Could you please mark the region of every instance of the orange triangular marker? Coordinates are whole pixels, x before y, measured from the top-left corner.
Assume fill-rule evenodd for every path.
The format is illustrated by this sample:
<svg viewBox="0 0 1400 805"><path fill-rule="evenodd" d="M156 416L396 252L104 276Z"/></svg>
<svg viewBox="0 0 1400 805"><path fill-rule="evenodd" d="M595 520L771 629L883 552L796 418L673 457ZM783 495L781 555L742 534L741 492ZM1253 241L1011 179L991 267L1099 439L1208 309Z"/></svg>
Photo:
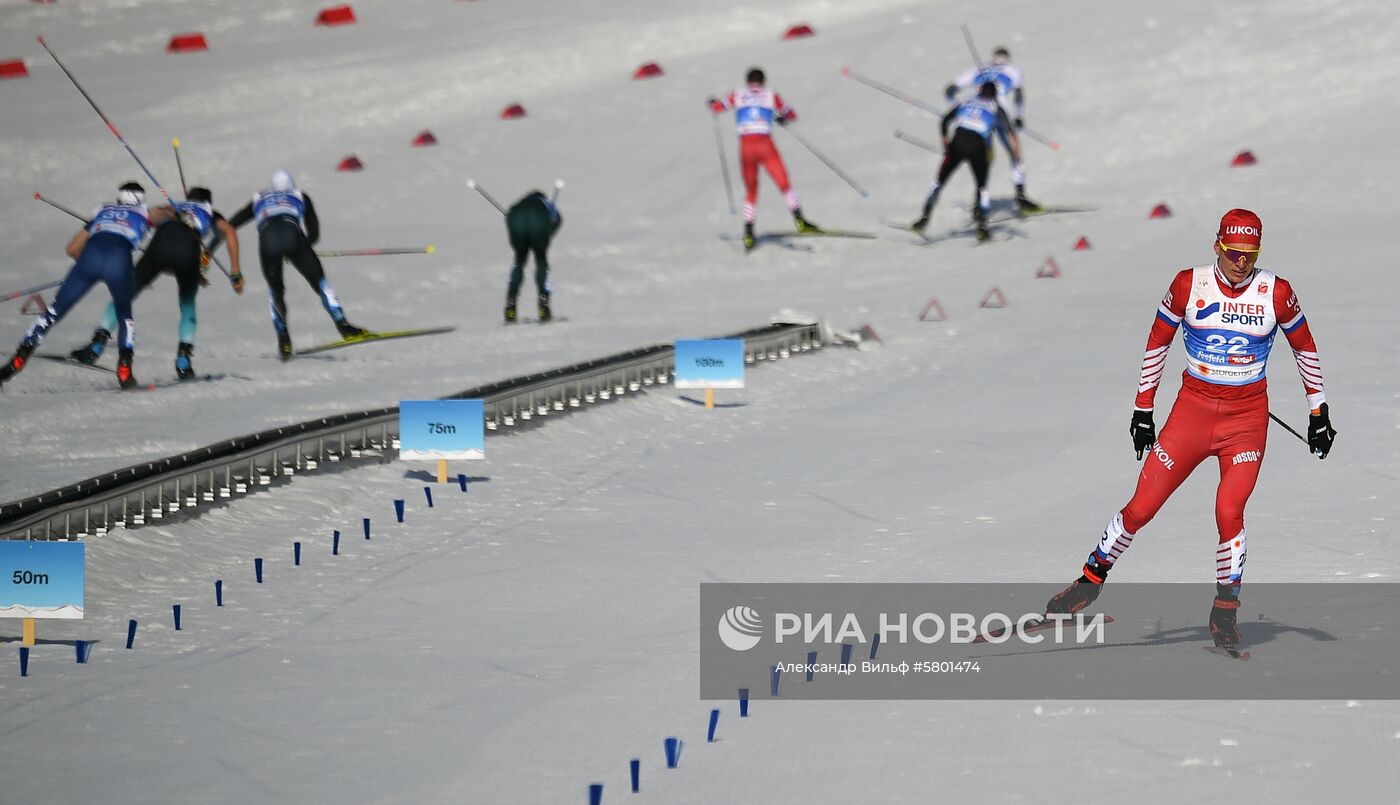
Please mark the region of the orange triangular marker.
<svg viewBox="0 0 1400 805"><path fill-rule="evenodd" d="M1082 250L1090 250L1091 248L1090 243L1086 236L1082 236L1073 248L1077 251Z"/></svg>

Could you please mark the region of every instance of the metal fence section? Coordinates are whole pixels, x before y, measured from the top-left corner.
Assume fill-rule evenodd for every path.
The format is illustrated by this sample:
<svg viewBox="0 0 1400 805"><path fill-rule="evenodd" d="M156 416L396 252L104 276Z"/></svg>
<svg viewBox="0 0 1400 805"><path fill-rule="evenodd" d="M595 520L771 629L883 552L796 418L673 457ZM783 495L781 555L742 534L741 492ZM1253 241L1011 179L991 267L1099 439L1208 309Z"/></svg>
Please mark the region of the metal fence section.
<svg viewBox="0 0 1400 805"><path fill-rule="evenodd" d="M112 528L142 526L186 509L216 504L279 482L294 474L345 463L394 460L398 442L398 410L397 406L321 418L236 438L166 458L139 464L0 506L0 538L69 540L104 534ZM447 398L483 399L487 436L509 432L529 423L641 391L649 386L668 385L674 373L673 345L663 344L462 391ZM824 344L821 324L777 324L725 337L745 340L745 363L756 364L822 348Z"/></svg>

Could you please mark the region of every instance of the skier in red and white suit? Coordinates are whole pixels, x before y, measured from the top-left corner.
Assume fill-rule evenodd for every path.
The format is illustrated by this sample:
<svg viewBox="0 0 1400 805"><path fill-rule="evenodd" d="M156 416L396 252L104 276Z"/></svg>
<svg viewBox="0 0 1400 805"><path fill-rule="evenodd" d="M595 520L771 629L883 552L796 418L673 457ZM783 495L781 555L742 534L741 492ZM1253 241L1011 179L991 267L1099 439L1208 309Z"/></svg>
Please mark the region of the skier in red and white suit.
<svg viewBox="0 0 1400 805"><path fill-rule="evenodd" d="M753 67L747 73L746 86L731 93L723 99L712 97L707 100L712 113L717 115L734 108L736 126L740 139L741 170L746 192L743 216L745 224L744 244L747 250L754 247L753 227L758 189L758 169L761 164L784 195L784 200L793 215L798 232L816 232L820 229L803 217L796 191L791 187L785 166L771 138L774 123L784 125L796 119L797 114L778 94L766 88L764 71Z"/></svg>
<svg viewBox="0 0 1400 805"><path fill-rule="evenodd" d="M1217 235L1215 264L1182 270L1176 275L1159 307L1148 340L1130 429L1139 460L1148 453L1132 499L1113 517L1084 566L1082 576L1048 603L1047 613L1073 613L1095 601L1108 571L1170 496L1203 461L1214 455L1221 469L1215 509L1219 539L1216 555L1217 594L1209 621L1215 644L1234 650L1240 641L1234 618L1247 550L1244 509L1256 483L1264 455L1269 415L1265 369L1276 332L1281 329L1291 347L1311 412L1308 440L1310 451L1325 459L1334 440L1315 342L1289 281L1256 267L1263 227L1255 213L1235 208L1222 217ZM1183 324L1187 363L1180 392L1159 438L1151 414L1171 341Z"/></svg>

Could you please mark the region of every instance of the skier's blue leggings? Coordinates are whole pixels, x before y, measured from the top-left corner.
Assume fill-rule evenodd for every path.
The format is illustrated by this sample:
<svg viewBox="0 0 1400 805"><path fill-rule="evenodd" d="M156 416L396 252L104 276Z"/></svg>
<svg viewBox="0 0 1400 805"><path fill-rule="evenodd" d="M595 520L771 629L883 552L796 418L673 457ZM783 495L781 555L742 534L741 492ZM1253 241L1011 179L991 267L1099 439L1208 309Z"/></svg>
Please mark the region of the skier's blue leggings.
<svg viewBox="0 0 1400 805"><path fill-rule="evenodd" d="M79 303L93 285L99 282L105 284L110 292L118 321L118 344L124 349L134 349L134 328L132 302L135 286L131 244L125 238L109 233L99 233L89 240L79 258L63 281L51 307L35 319L23 341L35 347L42 342L48 331Z"/></svg>

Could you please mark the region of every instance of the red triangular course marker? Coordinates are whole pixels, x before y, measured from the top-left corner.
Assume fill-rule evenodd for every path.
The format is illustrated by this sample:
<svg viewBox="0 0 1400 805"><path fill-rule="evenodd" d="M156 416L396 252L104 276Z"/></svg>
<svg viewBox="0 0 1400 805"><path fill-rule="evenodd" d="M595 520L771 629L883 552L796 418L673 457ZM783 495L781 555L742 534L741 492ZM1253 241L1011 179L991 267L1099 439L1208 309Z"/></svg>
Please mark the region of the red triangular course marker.
<svg viewBox="0 0 1400 805"><path fill-rule="evenodd" d="M1003 308L1007 306L1007 302L1003 294L995 285L983 298L979 304L979 307L986 308Z"/></svg>
<svg viewBox="0 0 1400 805"><path fill-rule="evenodd" d="M1155 206L1150 213L1149 218L1154 219L1168 218L1172 216L1172 213L1169 207L1164 202Z"/></svg>
<svg viewBox="0 0 1400 805"><path fill-rule="evenodd" d="M658 77L664 75L662 68L656 62L648 62L637 68L633 75L633 79L636 80Z"/></svg>
<svg viewBox="0 0 1400 805"><path fill-rule="evenodd" d="M316 18L315 25L322 26L332 26L355 23L356 19L351 5L342 5L322 9Z"/></svg>
<svg viewBox="0 0 1400 805"><path fill-rule="evenodd" d="M420 147L436 145L438 141L431 131L425 129L416 136L412 142L412 147Z"/></svg>
<svg viewBox="0 0 1400 805"><path fill-rule="evenodd" d="M1074 250L1078 251L1083 250L1090 250L1091 246L1089 241L1086 236L1082 236L1078 241L1074 247Z"/></svg>
<svg viewBox="0 0 1400 805"><path fill-rule="evenodd" d="M343 159L338 165L336 169L339 172L353 172L363 170L364 166L360 159L355 155L350 155Z"/></svg>
<svg viewBox="0 0 1400 805"><path fill-rule="evenodd" d="M809 25L804 23L792 26L784 33L783 40L789 40L814 36L816 31Z"/></svg>
<svg viewBox="0 0 1400 805"><path fill-rule="evenodd" d="M516 119L526 117L526 109L521 105L517 103L506 107L500 114L500 118L503 120Z"/></svg>
<svg viewBox="0 0 1400 805"><path fill-rule="evenodd" d="M1048 257L1035 274L1035 278L1057 278L1061 276L1061 273L1057 263L1053 257Z"/></svg>
<svg viewBox="0 0 1400 805"><path fill-rule="evenodd" d="M873 341L877 343L883 344L883 340L878 335L874 329L870 324L863 324L857 331L863 341Z"/></svg>
<svg viewBox="0 0 1400 805"><path fill-rule="evenodd" d="M5 61L0 61L0 79L12 79L26 77L29 75L26 64L23 60L9 60Z"/></svg>
<svg viewBox="0 0 1400 805"><path fill-rule="evenodd" d="M918 316L918 321L942 321L946 320L946 315L943 308L936 298L931 298Z"/></svg>
<svg viewBox="0 0 1400 805"><path fill-rule="evenodd" d="M1257 160L1252 151L1245 150L1238 153L1233 159L1231 163L1231 167L1236 167L1251 166L1257 164Z"/></svg>

